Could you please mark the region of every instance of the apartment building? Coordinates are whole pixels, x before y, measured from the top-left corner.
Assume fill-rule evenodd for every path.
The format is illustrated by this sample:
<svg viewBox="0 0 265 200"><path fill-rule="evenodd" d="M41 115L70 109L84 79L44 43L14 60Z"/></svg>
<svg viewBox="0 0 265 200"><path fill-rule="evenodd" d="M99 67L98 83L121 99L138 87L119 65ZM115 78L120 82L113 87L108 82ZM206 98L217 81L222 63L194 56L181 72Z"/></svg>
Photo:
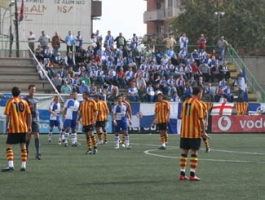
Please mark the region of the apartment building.
<svg viewBox="0 0 265 200"><path fill-rule="evenodd" d="M147 11L145 11L143 16L144 20L144 23L148 24L147 25L147 35L155 35L158 37L163 37L169 34L170 30L169 29L169 21L173 18L179 15L180 11L180 7L182 4L183 0L145 0L147 3Z"/></svg>

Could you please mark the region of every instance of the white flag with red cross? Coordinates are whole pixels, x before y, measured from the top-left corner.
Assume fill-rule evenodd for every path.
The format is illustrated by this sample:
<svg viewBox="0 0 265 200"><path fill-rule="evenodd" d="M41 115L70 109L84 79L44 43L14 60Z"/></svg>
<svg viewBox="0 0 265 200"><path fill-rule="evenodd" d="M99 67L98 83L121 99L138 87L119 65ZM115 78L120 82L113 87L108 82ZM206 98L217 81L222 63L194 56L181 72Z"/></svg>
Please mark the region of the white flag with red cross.
<svg viewBox="0 0 265 200"><path fill-rule="evenodd" d="M214 103L212 107L212 110L211 115L231 115L232 113L232 111L234 107L234 103L229 103L225 102L227 103Z"/></svg>

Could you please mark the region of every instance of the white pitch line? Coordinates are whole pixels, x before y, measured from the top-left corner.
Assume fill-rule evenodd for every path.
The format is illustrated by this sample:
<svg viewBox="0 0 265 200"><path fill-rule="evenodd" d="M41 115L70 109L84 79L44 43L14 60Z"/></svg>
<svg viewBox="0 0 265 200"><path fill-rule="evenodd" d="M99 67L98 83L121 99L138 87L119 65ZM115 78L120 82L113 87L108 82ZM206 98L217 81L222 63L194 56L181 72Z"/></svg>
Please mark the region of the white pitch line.
<svg viewBox="0 0 265 200"><path fill-rule="evenodd" d="M217 162L224 162L239 163L265 163L265 162L259 161L261 162L257 161L252 161L236 160L224 160L212 159L208 159L200 158L200 160L208 161ZM161 155L152 153L149 152L156 151L158 150L156 149L149 149L151 150L147 150L143 152L147 155L158 157L165 158L176 159L180 159L180 157L168 156Z"/></svg>

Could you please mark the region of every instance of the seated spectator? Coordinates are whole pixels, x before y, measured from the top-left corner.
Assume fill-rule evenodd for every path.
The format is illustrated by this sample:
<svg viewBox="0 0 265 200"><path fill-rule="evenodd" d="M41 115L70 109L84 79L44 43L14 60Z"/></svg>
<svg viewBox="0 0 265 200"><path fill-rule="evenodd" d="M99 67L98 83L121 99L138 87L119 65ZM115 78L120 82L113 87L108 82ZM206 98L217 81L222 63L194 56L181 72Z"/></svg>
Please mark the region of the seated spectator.
<svg viewBox="0 0 265 200"><path fill-rule="evenodd" d="M185 84L185 80L183 76L184 75L180 75L180 76L181 77L177 78L176 83L176 88L184 88Z"/></svg>
<svg viewBox="0 0 265 200"><path fill-rule="evenodd" d="M117 83L118 81L118 86L121 88L126 88L127 86L126 80L125 79L126 77L123 67L120 67L119 71L117 76L118 76L117 80L118 79Z"/></svg>
<svg viewBox="0 0 265 200"><path fill-rule="evenodd" d="M176 54L173 48L174 47L170 47L170 48L166 50L166 54L169 59L171 59L174 55L175 54Z"/></svg>
<svg viewBox="0 0 265 200"><path fill-rule="evenodd" d="M219 85L223 91L227 88L228 84L228 83L225 79L225 78L224 76L220 82L219 80Z"/></svg>
<svg viewBox="0 0 265 200"><path fill-rule="evenodd" d="M126 77L125 78L127 86L128 84L129 86L131 82L134 78L134 72L132 71L132 67L129 67L128 71L125 72Z"/></svg>
<svg viewBox="0 0 265 200"><path fill-rule="evenodd" d="M181 97L182 101L186 101L184 100L188 99L192 97L192 86L188 83L187 83L184 88L183 96Z"/></svg>
<svg viewBox="0 0 265 200"><path fill-rule="evenodd" d="M168 54L164 54L164 55L161 59L160 63L162 63L162 65L167 65L168 64L168 60L171 59L166 55Z"/></svg>
<svg viewBox="0 0 265 200"><path fill-rule="evenodd" d="M110 84L107 86L106 93L106 97L107 101L113 102L119 94L119 90L118 87L113 85L114 84Z"/></svg>
<svg viewBox="0 0 265 200"><path fill-rule="evenodd" d="M210 68L207 64L207 62L206 64L205 62L201 64L199 68L199 69L201 72L202 76L206 83L207 82L210 80L211 74Z"/></svg>
<svg viewBox="0 0 265 200"><path fill-rule="evenodd" d="M126 64L126 60L124 59L122 54L120 54L117 59L117 63L115 69L115 71L119 72L121 67L124 68ZM126 72L126 69L125 70Z"/></svg>
<svg viewBox="0 0 265 200"><path fill-rule="evenodd" d="M219 82L220 78L220 74L219 67L218 63L215 63L211 68L211 81L214 82L214 79L217 78Z"/></svg>
<svg viewBox="0 0 265 200"><path fill-rule="evenodd" d="M142 74L139 74L139 77L136 78L136 88L137 86L139 96L142 102L144 100L143 96L144 96L146 89L146 84L145 79L144 79Z"/></svg>
<svg viewBox="0 0 265 200"><path fill-rule="evenodd" d="M190 80L188 82L191 87L197 86L198 84L196 80L195 80L193 76L191 76Z"/></svg>
<svg viewBox="0 0 265 200"><path fill-rule="evenodd" d="M179 55L178 62L180 66L181 62L185 67L186 64L186 60L183 55Z"/></svg>
<svg viewBox="0 0 265 200"><path fill-rule="evenodd" d="M203 79L203 77L199 77L199 80L197 85L201 87L203 89L204 89L205 83Z"/></svg>
<svg viewBox="0 0 265 200"><path fill-rule="evenodd" d="M224 61L223 65L220 67L221 77L223 77L227 80L230 79L230 72L227 65L227 61Z"/></svg>
<svg viewBox="0 0 265 200"><path fill-rule="evenodd" d="M178 95L177 91L173 93L171 100L171 102L181 102L181 101Z"/></svg>
<svg viewBox="0 0 265 200"><path fill-rule="evenodd" d="M191 67L192 67L192 75L197 82L199 79L200 74L201 76L201 72L199 68L196 63L197 62L194 62Z"/></svg>
<svg viewBox="0 0 265 200"><path fill-rule="evenodd" d="M115 70L114 71L114 67L111 67L110 71L105 75L104 79L105 81L114 85L117 85L117 74Z"/></svg>
<svg viewBox="0 0 265 200"><path fill-rule="evenodd" d="M160 83L159 81L160 88L163 94L166 95L168 91L168 87L167 80L165 76L164 76L160 79Z"/></svg>
<svg viewBox="0 0 265 200"><path fill-rule="evenodd" d="M72 90L72 88L68 83L67 81L64 81L64 83L61 87L61 93L66 94L71 94Z"/></svg>
<svg viewBox="0 0 265 200"><path fill-rule="evenodd" d="M89 88L91 84L91 80L89 76L88 78L88 75L85 71L81 79L82 83L84 80L86 86L87 85Z"/></svg>
<svg viewBox="0 0 265 200"><path fill-rule="evenodd" d="M199 54L197 50L198 49L194 49L192 53L191 52L191 56L195 61L198 67L201 63L200 62ZM190 63L191 65L194 63Z"/></svg>
<svg viewBox="0 0 265 200"><path fill-rule="evenodd" d="M69 73L68 73L66 77L66 78L63 79L63 84L65 80L66 82L67 80L68 85L69 85L73 88L74 81L74 77L73 79ZM58 72L57 74L59 74Z"/></svg>
<svg viewBox="0 0 265 200"><path fill-rule="evenodd" d="M35 50L35 55L38 61L43 63L44 61L44 55L43 50L40 44L39 44Z"/></svg>
<svg viewBox="0 0 265 200"><path fill-rule="evenodd" d="M61 77L60 78L60 74L56 74L56 76L52 81L58 92L61 93L61 88L63 81Z"/></svg>
<svg viewBox="0 0 265 200"><path fill-rule="evenodd" d="M81 81L78 75L76 74L74 77L73 81L72 88L77 90L78 92L79 90L79 86L81 85Z"/></svg>
<svg viewBox="0 0 265 200"><path fill-rule="evenodd" d="M53 59L53 53L51 48L49 48L51 47L47 45L43 53L44 55L44 63L45 65L48 61L48 60L52 61Z"/></svg>
<svg viewBox="0 0 265 200"><path fill-rule="evenodd" d="M149 102L154 102L155 98L155 92L153 87L152 84L149 84L147 88L146 89L146 101Z"/></svg>
<svg viewBox="0 0 265 200"><path fill-rule="evenodd" d="M221 86L218 86L215 91L215 95L214 98L215 102L219 102L221 97L223 97L224 91L223 91Z"/></svg>
<svg viewBox="0 0 265 200"><path fill-rule="evenodd" d="M208 83L208 86L204 87L204 89L203 94L206 99L210 102L212 102L214 100L214 96L212 92L212 84L210 83Z"/></svg>
<svg viewBox="0 0 265 200"><path fill-rule="evenodd" d="M63 66L64 64L64 60L61 56L60 52L57 52L55 56L55 58L54 56L52 62L53 62L55 66Z"/></svg>
<svg viewBox="0 0 265 200"><path fill-rule="evenodd" d="M66 56L64 60L65 60L66 70L68 70L71 66L75 72L76 71L77 71L75 60L75 56L72 55L74 54L70 51L68 55Z"/></svg>
<svg viewBox="0 0 265 200"><path fill-rule="evenodd" d="M60 74L60 77L63 79L67 78L66 77L66 72L63 66L60 66L60 68L57 72L57 74Z"/></svg>
<svg viewBox="0 0 265 200"><path fill-rule="evenodd" d="M143 77L147 85L148 83L149 85L150 79L150 73L148 68L147 67L143 73Z"/></svg>
<svg viewBox="0 0 265 200"><path fill-rule="evenodd" d="M176 88L176 81L173 77L173 75L171 75L167 81L168 95L170 97L171 97L173 93L177 91Z"/></svg>
<svg viewBox="0 0 265 200"><path fill-rule="evenodd" d="M46 70L48 75L50 79L53 79L55 77L54 68L54 67L51 61L49 59L47 63L45 66L45 70Z"/></svg>
<svg viewBox="0 0 265 200"><path fill-rule="evenodd" d="M39 61L39 64L36 64L36 70L38 73L41 80L44 80L46 78L45 74L47 74L47 71L46 71L44 66L42 62L43 61Z"/></svg>
<svg viewBox="0 0 265 200"><path fill-rule="evenodd" d="M85 61L86 59L85 55L83 58L81 54L82 53L77 52L75 58L76 69L77 68L79 68L81 66L85 66L86 65Z"/></svg>
<svg viewBox="0 0 265 200"><path fill-rule="evenodd" d="M137 71L137 66L134 58L133 57L132 52L129 52L129 55L127 57L127 63L128 67L131 67L135 73L136 69Z"/></svg>
<svg viewBox="0 0 265 200"><path fill-rule="evenodd" d="M81 80L81 84L78 88L79 92L80 93L82 94L86 91L90 92L90 89L88 85L85 84L87 83L83 80L82 82Z"/></svg>
<svg viewBox="0 0 265 200"><path fill-rule="evenodd" d="M211 52L209 56L212 60L213 59L219 60L219 56L215 49L214 50L213 48L212 53Z"/></svg>
<svg viewBox="0 0 265 200"><path fill-rule="evenodd" d="M98 70L95 72L95 76L98 83L102 86L104 83L104 75L105 77L104 72L102 66L100 66Z"/></svg>
<svg viewBox="0 0 265 200"><path fill-rule="evenodd" d="M138 90L136 86L136 83L134 82L132 82L131 86L128 90L128 96L130 100L130 101L135 102L137 102L139 97Z"/></svg>
<svg viewBox="0 0 265 200"><path fill-rule="evenodd" d="M224 97L226 98L228 102L234 102L233 92L231 88L230 89L230 85L227 85L226 89L224 91Z"/></svg>
<svg viewBox="0 0 265 200"><path fill-rule="evenodd" d="M175 53L171 59L171 62L175 67L179 65L178 61L178 57Z"/></svg>
<svg viewBox="0 0 265 200"><path fill-rule="evenodd" d="M191 78L192 74L192 68L190 64L188 62L184 69L185 76L184 76L186 80L189 80Z"/></svg>
<svg viewBox="0 0 265 200"><path fill-rule="evenodd" d="M96 94L98 93L97 87L94 82L91 84L90 91L90 96L92 97Z"/></svg>
<svg viewBox="0 0 265 200"><path fill-rule="evenodd" d="M186 47L184 47L180 50L179 55L179 56L185 58L183 59L187 59L188 55L188 53L186 49ZM184 62L183 64L185 64Z"/></svg>

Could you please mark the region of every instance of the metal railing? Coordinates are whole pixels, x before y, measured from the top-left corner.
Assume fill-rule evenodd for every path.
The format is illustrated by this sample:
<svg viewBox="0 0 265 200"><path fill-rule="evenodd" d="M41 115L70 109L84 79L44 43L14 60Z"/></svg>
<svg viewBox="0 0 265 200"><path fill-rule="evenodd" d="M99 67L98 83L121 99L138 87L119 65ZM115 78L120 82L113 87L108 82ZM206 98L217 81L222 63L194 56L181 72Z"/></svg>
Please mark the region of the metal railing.
<svg viewBox="0 0 265 200"><path fill-rule="evenodd" d="M236 51L230 44L227 49L227 56L228 61L234 65L238 70L242 70L244 69L246 74L246 78L247 84L251 91L251 92L255 94L259 102L265 102L265 92L263 88L262 88L260 84L256 79L254 75L252 74L250 69L249 69L241 58Z"/></svg>

